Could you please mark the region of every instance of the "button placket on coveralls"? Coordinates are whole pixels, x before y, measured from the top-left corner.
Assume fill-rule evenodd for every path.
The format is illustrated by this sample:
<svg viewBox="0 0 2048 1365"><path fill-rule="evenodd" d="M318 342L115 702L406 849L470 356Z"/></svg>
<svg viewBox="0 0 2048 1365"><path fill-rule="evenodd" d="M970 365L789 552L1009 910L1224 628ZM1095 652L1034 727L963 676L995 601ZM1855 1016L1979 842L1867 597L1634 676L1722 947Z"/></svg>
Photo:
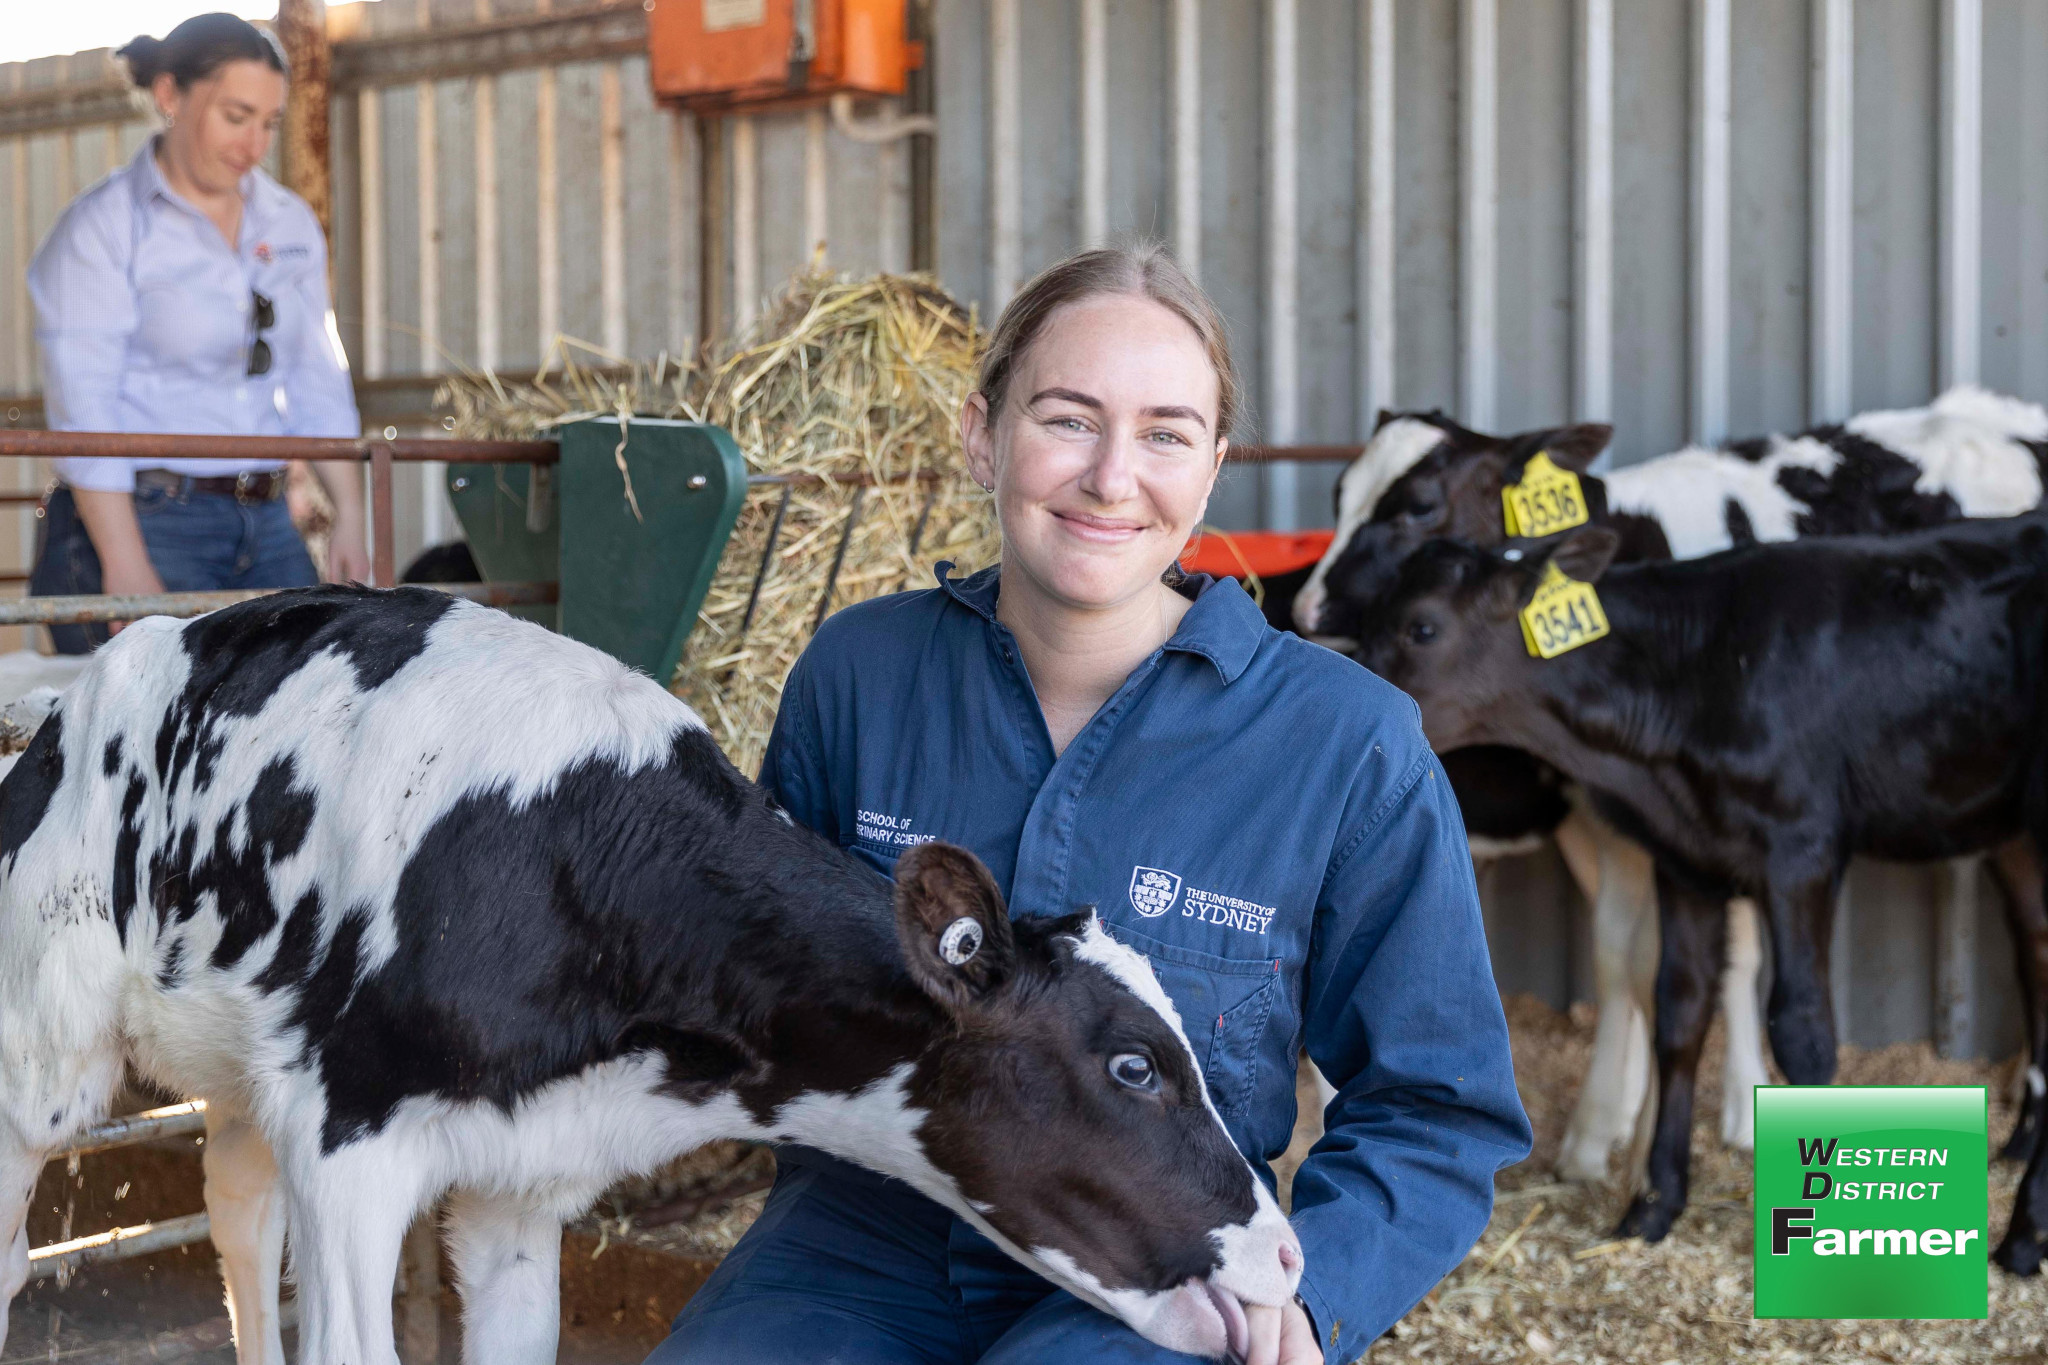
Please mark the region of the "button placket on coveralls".
<svg viewBox="0 0 2048 1365"><path fill-rule="evenodd" d="M998 621L988 620L988 628L1012 682L1020 721L1048 760L1022 829L1012 887L1011 914L1065 914L1081 908L1068 900L1075 819L1081 798L1119 723L1142 690L1150 685L1165 653L1164 647L1153 652L1126 680L1057 757L1052 757L1052 744L1044 714L1013 634Z"/></svg>

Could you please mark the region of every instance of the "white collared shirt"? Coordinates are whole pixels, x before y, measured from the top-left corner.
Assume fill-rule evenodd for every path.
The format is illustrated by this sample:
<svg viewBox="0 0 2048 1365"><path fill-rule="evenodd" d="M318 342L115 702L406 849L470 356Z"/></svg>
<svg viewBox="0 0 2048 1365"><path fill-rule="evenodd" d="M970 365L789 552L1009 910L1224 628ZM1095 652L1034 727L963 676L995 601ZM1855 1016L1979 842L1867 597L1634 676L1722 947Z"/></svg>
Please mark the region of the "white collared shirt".
<svg viewBox="0 0 2048 1365"><path fill-rule="evenodd" d="M244 178L240 241L231 248L213 221L169 187L155 159L153 138L133 159L70 203L38 250L26 278L36 311L47 423L53 430L355 437L361 425L328 295L326 247L317 222L305 202L257 168ZM198 477L281 468L281 462L240 459L166 460L55 460L58 476L76 489L132 490L136 467L164 468ZM276 324L261 333L273 352L269 373L255 378L246 374L256 333L252 294L259 291L273 302Z"/></svg>

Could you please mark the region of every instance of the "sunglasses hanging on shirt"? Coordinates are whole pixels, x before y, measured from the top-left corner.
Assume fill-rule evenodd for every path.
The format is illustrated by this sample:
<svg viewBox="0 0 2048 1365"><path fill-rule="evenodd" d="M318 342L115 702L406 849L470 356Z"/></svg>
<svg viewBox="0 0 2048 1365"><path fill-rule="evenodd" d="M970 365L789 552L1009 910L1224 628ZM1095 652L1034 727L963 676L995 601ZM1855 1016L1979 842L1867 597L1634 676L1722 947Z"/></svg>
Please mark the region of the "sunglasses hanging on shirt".
<svg viewBox="0 0 2048 1365"><path fill-rule="evenodd" d="M261 292L252 291L252 309L255 322L255 338L251 348L246 374L251 378L267 374L272 366L272 349L262 333L275 326L276 318L273 302Z"/></svg>

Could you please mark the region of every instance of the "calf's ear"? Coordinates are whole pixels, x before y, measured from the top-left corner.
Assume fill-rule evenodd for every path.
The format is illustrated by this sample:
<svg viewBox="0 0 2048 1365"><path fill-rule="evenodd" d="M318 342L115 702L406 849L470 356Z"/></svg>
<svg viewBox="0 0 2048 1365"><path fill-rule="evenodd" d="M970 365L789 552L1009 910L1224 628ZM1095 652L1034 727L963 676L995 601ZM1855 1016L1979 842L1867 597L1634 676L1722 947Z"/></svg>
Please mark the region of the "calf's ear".
<svg viewBox="0 0 2048 1365"><path fill-rule="evenodd" d="M937 841L915 845L899 858L896 868L895 906L899 938L910 972L927 994L949 1009L963 1009L996 989L1010 975L1015 957L1009 916L998 887L982 862L965 849Z"/></svg>
<svg viewBox="0 0 2048 1365"><path fill-rule="evenodd" d="M1589 583L1597 581L1610 565L1620 544L1620 536L1614 530L1600 526L1585 526L1563 538L1550 559L1567 578Z"/></svg>
<svg viewBox="0 0 2048 1365"><path fill-rule="evenodd" d="M1563 427L1547 433L1542 439L1542 448L1559 467L1583 474L1591 463L1609 444L1614 430L1610 424L1588 423Z"/></svg>

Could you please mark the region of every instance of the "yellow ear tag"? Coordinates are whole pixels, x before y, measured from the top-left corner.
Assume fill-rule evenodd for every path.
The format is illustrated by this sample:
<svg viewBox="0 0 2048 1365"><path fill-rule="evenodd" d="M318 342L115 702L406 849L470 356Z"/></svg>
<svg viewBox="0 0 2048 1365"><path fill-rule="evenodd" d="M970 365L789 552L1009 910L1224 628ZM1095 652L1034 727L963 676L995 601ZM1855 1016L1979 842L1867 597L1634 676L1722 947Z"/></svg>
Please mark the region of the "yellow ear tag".
<svg viewBox="0 0 2048 1365"><path fill-rule="evenodd" d="M1554 562L1546 564L1545 572L1529 605L1520 611L1519 619L1529 655L1548 660L1610 634L1610 627L1592 584L1567 578Z"/></svg>
<svg viewBox="0 0 2048 1365"><path fill-rule="evenodd" d="M1540 452L1525 463L1521 482L1503 487L1504 521L1508 536L1542 537L1580 525L1590 520L1579 475L1556 465L1545 452Z"/></svg>

